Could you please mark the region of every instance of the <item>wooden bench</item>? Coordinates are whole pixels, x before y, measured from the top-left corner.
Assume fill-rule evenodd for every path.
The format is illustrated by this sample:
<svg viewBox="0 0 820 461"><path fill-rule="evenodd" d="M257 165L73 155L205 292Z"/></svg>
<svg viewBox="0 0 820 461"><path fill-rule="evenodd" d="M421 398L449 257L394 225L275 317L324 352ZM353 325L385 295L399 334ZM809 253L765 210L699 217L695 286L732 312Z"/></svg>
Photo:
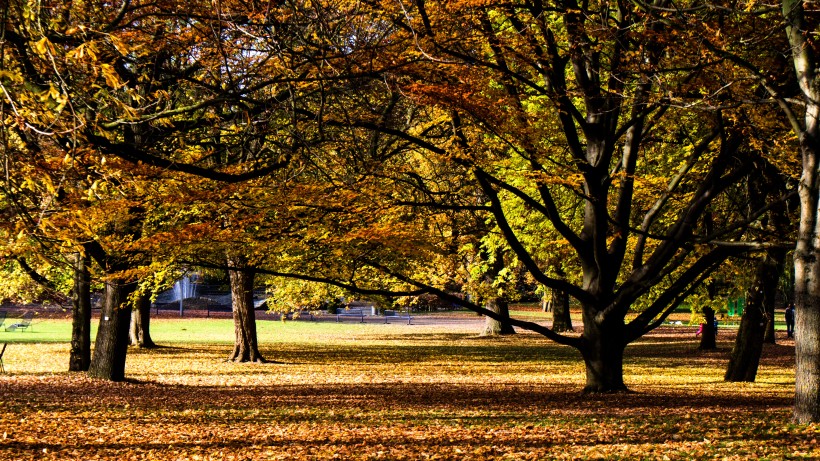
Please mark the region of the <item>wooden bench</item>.
<svg viewBox="0 0 820 461"><path fill-rule="evenodd" d="M406 319L409 326L411 324L412 318L410 314L406 312L398 312L394 310L385 310L384 313L385 323L388 323L388 319Z"/></svg>
<svg viewBox="0 0 820 461"><path fill-rule="evenodd" d="M337 324L341 318L346 317L356 317L360 318L362 323L364 322L364 316L365 318L364 310L360 308L351 308L343 309L339 308L336 312L336 316Z"/></svg>
<svg viewBox="0 0 820 461"><path fill-rule="evenodd" d="M31 326L31 322L33 318L34 312L30 311L24 313L19 322L14 323L5 328L5 331L14 331L18 329L25 330Z"/></svg>

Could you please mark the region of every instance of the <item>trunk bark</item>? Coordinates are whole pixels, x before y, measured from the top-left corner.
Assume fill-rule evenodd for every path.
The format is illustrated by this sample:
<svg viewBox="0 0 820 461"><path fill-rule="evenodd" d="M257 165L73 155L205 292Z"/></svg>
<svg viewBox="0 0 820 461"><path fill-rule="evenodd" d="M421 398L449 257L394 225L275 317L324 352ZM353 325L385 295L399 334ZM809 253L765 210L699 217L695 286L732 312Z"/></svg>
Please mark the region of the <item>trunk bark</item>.
<svg viewBox="0 0 820 461"><path fill-rule="evenodd" d="M606 318L600 321L596 319L593 311L584 305L584 329L580 351L584 359L586 372L586 385L584 389L584 393L599 393L620 392L628 390L623 381L623 358L626 345L624 340L626 336L625 325L623 319L613 318Z"/></svg>
<svg viewBox="0 0 820 461"><path fill-rule="evenodd" d="M229 257L228 266L235 269L229 270L229 275L231 288L233 317L235 330L235 344L234 349L228 360L238 362L265 362L258 348L255 320L255 314L253 306L253 291L254 273L252 269L246 267L244 259L237 257Z"/></svg>
<svg viewBox="0 0 820 461"><path fill-rule="evenodd" d="M717 350L716 341L716 333L714 322L715 324L715 313L713 309L707 306L703 310L705 320L702 327L701 341L698 350Z"/></svg>
<svg viewBox="0 0 820 461"><path fill-rule="evenodd" d="M541 310L546 313L547 312L551 312L552 310L552 302L551 300L552 294L548 294L546 293L542 295L541 302ZM551 291L547 293L552 293L552 289Z"/></svg>
<svg viewBox="0 0 820 461"><path fill-rule="evenodd" d="M815 422L820 422L820 285L820 267L817 256L813 256L814 261L798 261L796 255L795 322L796 380L794 418L796 422L803 424Z"/></svg>
<svg viewBox="0 0 820 461"><path fill-rule="evenodd" d="M747 305L742 317L735 344L730 356L730 359L724 379L731 382L754 382L758 368L766 333L771 323L770 312L774 311L775 299L779 279L785 263L785 252L781 250L772 250L767 252L765 256L758 264L753 284L747 296Z"/></svg>
<svg viewBox="0 0 820 461"><path fill-rule="evenodd" d="M72 296L73 305L72 310L72 335L70 349L69 371L88 371L91 359L91 341L90 337L91 321L90 274L88 268L90 262L87 254L77 253L74 257L74 284Z"/></svg>
<svg viewBox="0 0 820 461"><path fill-rule="evenodd" d="M515 334L514 328L507 322L496 320L490 317L485 317L485 327L479 336L494 336ZM500 315L504 318L509 319L509 306L507 301L500 297L495 297L486 304L486 308Z"/></svg>
<svg viewBox="0 0 820 461"><path fill-rule="evenodd" d="M805 32L814 28L805 20L804 3L799 0L782 0L782 13L785 20L785 31L791 47L794 69L805 103L803 126L799 126L797 120L791 121L799 140L802 163L802 173L798 188L800 203L800 221L794 258L795 268L795 334L796 376L794 419L797 423L820 423L820 259L817 254L820 250L820 209L820 179L817 174L820 163L820 84L820 75L817 71L817 59L815 48Z"/></svg>
<svg viewBox="0 0 820 461"><path fill-rule="evenodd" d="M569 295L566 293L554 291L553 294L553 331L560 332L573 331L569 305Z"/></svg>
<svg viewBox="0 0 820 461"><path fill-rule="evenodd" d="M796 377L794 419L797 423L820 423L820 256L820 209L820 179L817 174L820 163L820 106L815 98L806 107L806 131L801 135L800 144L803 161L803 171L798 189L800 204L800 220L797 243L794 256L795 276L795 335ZM820 92L814 91L812 95L820 97Z"/></svg>
<svg viewBox="0 0 820 461"><path fill-rule="evenodd" d="M150 335L150 313L151 303L150 296L146 294L142 294L138 297L136 308L132 310L130 329L130 345L144 348L155 348L156 346Z"/></svg>
<svg viewBox="0 0 820 461"><path fill-rule="evenodd" d="M774 317L775 312L774 310L774 306L773 304L769 310L769 306L765 306L767 309L765 313L765 322L764 335L763 342L769 344L776 344L775 324Z"/></svg>
<svg viewBox="0 0 820 461"><path fill-rule="evenodd" d="M136 283L128 283L122 280L114 279L105 283L105 300L102 310L93 355L88 372L91 377L113 381L123 381L125 377L125 366L127 350L129 342L129 333L131 310L128 304L128 297L136 287Z"/></svg>

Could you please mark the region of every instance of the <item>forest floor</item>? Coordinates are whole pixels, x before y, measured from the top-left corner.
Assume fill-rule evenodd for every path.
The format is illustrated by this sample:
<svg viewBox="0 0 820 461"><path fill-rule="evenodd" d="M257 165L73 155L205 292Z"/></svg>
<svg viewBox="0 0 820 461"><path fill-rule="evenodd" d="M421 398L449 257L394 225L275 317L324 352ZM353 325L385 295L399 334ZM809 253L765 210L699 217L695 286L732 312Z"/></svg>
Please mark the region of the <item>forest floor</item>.
<svg viewBox="0 0 820 461"><path fill-rule="evenodd" d="M42 317L34 332L0 332L0 342L10 343L4 359L6 374L0 374L0 459L110 460L325 459L448 459L453 460L518 459L820 459L820 426L790 424L794 387L794 345L779 332L778 345L767 345L756 383L724 383L722 378L734 337L732 329L721 329L716 352L700 352L691 327L661 327L627 349L625 380L632 392L603 395L583 395L584 367L577 352L524 332L509 337L483 338L476 335L482 320L466 315L468 321L438 324L297 322L259 321L260 350L271 363L243 365L222 360L231 350L232 320L158 317L151 324L159 349L130 349L124 383L93 380L80 373L67 373L69 319ZM55 338L51 342L24 340L38 334Z"/></svg>

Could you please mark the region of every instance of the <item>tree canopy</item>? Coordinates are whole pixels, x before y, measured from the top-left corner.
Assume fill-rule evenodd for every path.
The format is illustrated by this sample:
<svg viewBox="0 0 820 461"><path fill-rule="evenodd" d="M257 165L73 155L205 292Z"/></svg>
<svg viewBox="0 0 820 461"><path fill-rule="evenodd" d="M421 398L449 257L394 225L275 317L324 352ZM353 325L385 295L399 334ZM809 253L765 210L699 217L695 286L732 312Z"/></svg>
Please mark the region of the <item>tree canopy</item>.
<svg viewBox="0 0 820 461"><path fill-rule="evenodd" d="M163 268L193 265L231 269L231 255L241 255L242 266L258 273L332 285L364 294L396 296L429 293L580 350L587 368L586 391L624 391L623 354L626 346L662 323L668 314L734 257L768 249L793 247L788 206L801 166L794 154L797 136L804 153L814 125L797 121L792 97L800 89L810 98L811 79L800 71L813 57L795 53L791 62L782 53L802 46L795 29L805 29L795 3L784 4L788 35L768 26L778 11L751 4L746 8L696 3L685 7L671 2L481 1L352 2L136 1L8 2L4 7L1 74L5 181L2 187L7 257L28 258L35 254L64 261L68 253L96 250L106 275L128 281ZM515 277L573 297L582 307L584 328L581 337L502 315L456 293L467 289L489 296L509 291Z"/></svg>

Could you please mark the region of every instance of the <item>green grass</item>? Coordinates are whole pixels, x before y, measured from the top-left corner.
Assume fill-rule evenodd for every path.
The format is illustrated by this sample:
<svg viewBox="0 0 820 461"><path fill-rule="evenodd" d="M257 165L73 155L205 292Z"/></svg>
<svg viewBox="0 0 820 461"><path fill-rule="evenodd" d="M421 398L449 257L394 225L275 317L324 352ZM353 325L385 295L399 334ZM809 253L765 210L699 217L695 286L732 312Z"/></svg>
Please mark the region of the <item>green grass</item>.
<svg viewBox="0 0 820 461"><path fill-rule="evenodd" d="M320 341L324 338L335 337L339 342L359 341L369 337L404 331L402 322L361 324L351 321L337 323L333 321L300 321L256 320L257 332L260 342L269 343L299 343ZM150 330L152 338L158 343L171 343L234 344L234 329L233 320L229 318L158 318L151 320ZM71 319L35 319L30 328L23 331L5 331L0 327L0 342L21 343L69 342L71 338ZM408 333L416 331L427 331L430 327L426 325L412 325ZM98 318L91 321L91 333L93 341L97 330ZM478 330L473 327L476 334Z"/></svg>

